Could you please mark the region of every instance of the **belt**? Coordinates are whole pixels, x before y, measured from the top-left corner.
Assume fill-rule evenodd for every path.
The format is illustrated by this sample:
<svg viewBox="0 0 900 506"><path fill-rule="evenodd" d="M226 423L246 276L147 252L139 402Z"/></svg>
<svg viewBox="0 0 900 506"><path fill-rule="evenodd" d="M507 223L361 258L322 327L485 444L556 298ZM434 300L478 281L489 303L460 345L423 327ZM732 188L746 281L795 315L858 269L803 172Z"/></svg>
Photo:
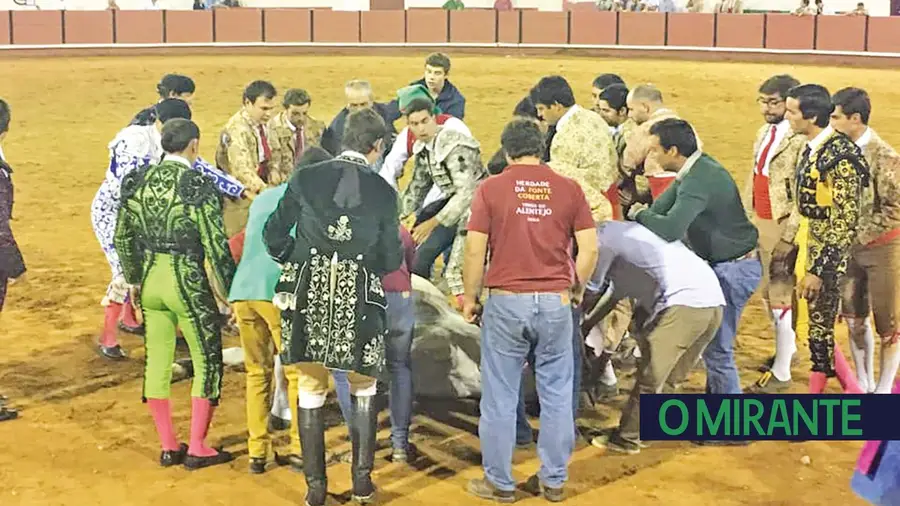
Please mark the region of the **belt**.
<svg viewBox="0 0 900 506"><path fill-rule="evenodd" d="M727 260L719 262L712 262L711 265L717 265L727 263L736 262L744 260L753 259L760 259L759 251L759 247L755 247L745 254L741 256Z"/></svg>
<svg viewBox="0 0 900 506"><path fill-rule="evenodd" d="M529 295L533 294L538 295L560 295L563 304L569 304L571 301L571 295L568 290L559 292L515 292L507 290L492 288L488 288L488 295Z"/></svg>

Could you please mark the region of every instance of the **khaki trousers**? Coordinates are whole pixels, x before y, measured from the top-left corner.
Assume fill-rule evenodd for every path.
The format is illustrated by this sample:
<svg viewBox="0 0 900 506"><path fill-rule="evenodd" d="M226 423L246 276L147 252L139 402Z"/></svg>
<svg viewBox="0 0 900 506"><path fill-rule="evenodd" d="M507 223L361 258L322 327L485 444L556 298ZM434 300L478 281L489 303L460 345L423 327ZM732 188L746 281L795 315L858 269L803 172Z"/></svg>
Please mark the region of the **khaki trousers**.
<svg viewBox="0 0 900 506"><path fill-rule="evenodd" d="M223 211L223 217L226 236L229 238L233 237L242 231L246 226L249 214L249 210L252 200L245 198L238 200L226 197L224 200Z"/></svg>
<svg viewBox="0 0 900 506"><path fill-rule="evenodd" d="M269 301L236 301L233 306L239 329L242 347L244 351L246 374L246 404L248 432L248 452L250 458L268 458L271 448L271 438L268 432L268 420L275 386L274 379L274 366L275 354L281 351L281 334L280 311ZM288 382L288 397L292 411L289 454L301 455L301 450L297 420L298 390L298 367L294 365L284 365L283 369Z"/></svg>
<svg viewBox="0 0 900 506"><path fill-rule="evenodd" d="M793 265L779 266L773 264L773 250L778 243L784 228L783 224L771 219L764 219L754 215L752 220L759 233L759 243L760 259L762 263L762 278L759 285L759 292L771 309L790 308L792 304L792 299L795 282ZM789 255L788 261L793 260L795 256ZM772 275L773 271L777 273L789 273Z"/></svg>
<svg viewBox="0 0 900 506"><path fill-rule="evenodd" d="M900 236L886 243L866 247L858 246L853 250L846 273L841 282L841 314L846 317L866 318L872 310L877 334L886 339L900 331Z"/></svg>
<svg viewBox="0 0 900 506"><path fill-rule="evenodd" d="M682 306L672 306L663 311L654 322L635 334L635 338L641 350L635 385L622 412L618 433L624 439L635 442L640 441L640 394L661 393L665 385L673 389L679 384L683 382L700 358L703 351L715 336L719 328L723 314L723 307L697 308Z"/></svg>

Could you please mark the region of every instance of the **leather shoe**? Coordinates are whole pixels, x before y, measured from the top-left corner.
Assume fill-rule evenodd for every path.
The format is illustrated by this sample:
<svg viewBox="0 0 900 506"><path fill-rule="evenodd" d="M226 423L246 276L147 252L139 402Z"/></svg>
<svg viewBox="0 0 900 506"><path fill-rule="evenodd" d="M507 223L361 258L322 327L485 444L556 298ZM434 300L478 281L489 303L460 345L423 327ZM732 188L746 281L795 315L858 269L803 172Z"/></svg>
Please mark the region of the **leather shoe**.
<svg viewBox="0 0 900 506"><path fill-rule="evenodd" d="M188 454L184 460L184 466L186 469L191 471L221 464L227 463L233 460L233 455L230 453L219 449L217 454L209 457L199 457Z"/></svg>
<svg viewBox="0 0 900 506"><path fill-rule="evenodd" d="M166 450L161 452L159 462L161 467L169 467L182 464L184 462L188 449L188 445L184 443L181 443L178 450Z"/></svg>
<svg viewBox="0 0 900 506"><path fill-rule="evenodd" d="M119 344L111 347L107 347L101 344L98 347L100 354L105 357L114 360L123 360L127 358L127 355Z"/></svg>

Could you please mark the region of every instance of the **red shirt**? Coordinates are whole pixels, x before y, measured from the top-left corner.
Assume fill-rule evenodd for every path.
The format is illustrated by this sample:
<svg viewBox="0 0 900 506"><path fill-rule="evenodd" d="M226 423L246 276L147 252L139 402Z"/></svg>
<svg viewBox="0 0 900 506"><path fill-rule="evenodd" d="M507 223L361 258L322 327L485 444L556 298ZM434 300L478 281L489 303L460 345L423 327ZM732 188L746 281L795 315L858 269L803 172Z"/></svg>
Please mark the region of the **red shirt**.
<svg viewBox="0 0 900 506"><path fill-rule="evenodd" d="M574 263L572 259L572 241L574 232L595 227L589 205L578 183L557 173L545 165L511 165L498 175L490 177L479 185L473 199L468 230L488 234L490 261L483 286L515 292L559 292L570 288L574 281Z"/></svg>
<svg viewBox="0 0 900 506"><path fill-rule="evenodd" d="M383 288L386 292L390 292L394 293L411 291L411 278L410 269L413 263L415 256L415 244L410 234L405 228L401 226L399 231L404 250L404 259L401 264L400 268L384 276L382 280Z"/></svg>

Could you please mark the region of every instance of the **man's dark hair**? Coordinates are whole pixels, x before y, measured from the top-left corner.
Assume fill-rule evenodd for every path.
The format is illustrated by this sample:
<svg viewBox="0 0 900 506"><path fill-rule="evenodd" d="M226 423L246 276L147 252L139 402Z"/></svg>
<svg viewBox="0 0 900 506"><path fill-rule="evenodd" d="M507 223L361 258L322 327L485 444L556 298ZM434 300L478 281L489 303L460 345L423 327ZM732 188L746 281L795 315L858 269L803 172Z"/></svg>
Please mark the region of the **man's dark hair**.
<svg viewBox="0 0 900 506"><path fill-rule="evenodd" d="M682 156L688 157L695 153L698 148L696 136L690 124L685 120L673 118L669 118L658 122L651 126L650 130L650 134L659 138L660 145L667 151L674 146Z"/></svg>
<svg viewBox="0 0 900 506"><path fill-rule="evenodd" d="M286 109L290 106L302 106L311 103L311 98L308 92L303 89L298 89L289 89L285 94L283 100L283 105Z"/></svg>
<svg viewBox="0 0 900 506"><path fill-rule="evenodd" d="M195 92L195 83L190 77L178 74L166 74L157 85L157 89L158 93L161 98L168 98L172 93L176 96Z"/></svg>
<svg viewBox="0 0 900 506"><path fill-rule="evenodd" d="M525 97L516 105L513 112L513 116L520 116L538 119L538 115L537 110L535 106L530 97Z"/></svg>
<svg viewBox="0 0 900 506"><path fill-rule="evenodd" d="M508 157L513 160L528 156L533 156L539 158L543 155L545 146L544 141L544 135L535 121L530 119L520 118L516 118L506 125L501 135L501 145L503 150Z"/></svg>
<svg viewBox="0 0 900 506"><path fill-rule="evenodd" d="M830 115L834 109L829 92L824 86L813 84L804 84L790 89L786 98L791 98L796 99L799 103L799 107L803 118L809 120L815 117L815 124L820 128L826 128L830 121Z"/></svg>
<svg viewBox="0 0 900 506"><path fill-rule="evenodd" d="M451 66L451 62L449 57L445 54L438 52L430 54L426 59L425 65L434 67L438 67L443 69L445 74L449 74Z"/></svg>
<svg viewBox="0 0 900 506"><path fill-rule="evenodd" d="M277 93L276 88L269 81L258 80L249 84L245 89L243 93L243 101L248 101L254 105L261 96L270 99L274 98Z"/></svg>
<svg viewBox="0 0 900 506"><path fill-rule="evenodd" d="M295 170L299 170L308 166L329 160L333 158L331 154L326 150L317 146L311 146L305 150L299 159L295 167Z"/></svg>
<svg viewBox="0 0 900 506"><path fill-rule="evenodd" d="M610 107L618 111L626 107L629 90L624 84L613 84L604 88L599 97L599 99L607 102Z"/></svg>
<svg viewBox="0 0 900 506"><path fill-rule="evenodd" d="M840 90L833 95L832 102L835 107L840 106L844 115L849 117L854 114L859 114L861 122L866 125L868 124L871 112L871 104L869 96L866 91L860 88L849 87Z"/></svg>
<svg viewBox="0 0 900 506"><path fill-rule="evenodd" d="M606 73L598 76L593 80L592 85L594 87L602 90L612 85L617 84L625 85L626 84L622 78L616 74Z"/></svg>
<svg viewBox="0 0 900 506"><path fill-rule="evenodd" d="M544 76L539 82L530 92L530 98L535 105L551 106L555 103L559 103L562 107L571 107L576 103L572 89L566 80L561 76Z"/></svg>
<svg viewBox="0 0 900 506"><path fill-rule="evenodd" d="M387 132L387 128L384 119L375 111L369 108L365 108L354 112L349 115L346 120L345 127L342 139L342 147L345 149L355 151L364 155L370 153L374 148L378 140L384 138Z"/></svg>
<svg viewBox="0 0 900 506"><path fill-rule="evenodd" d="M200 131L198 126L191 120L180 118L176 118L164 123L161 133L161 143L163 150L167 153L179 153L185 150L192 140L200 138Z"/></svg>
<svg viewBox="0 0 900 506"><path fill-rule="evenodd" d="M11 119L11 109L8 103L4 100L0 98L0 135L8 131Z"/></svg>
<svg viewBox="0 0 900 506"><path fill-rule="evenodd" d="M434 116L434 103L424 98L416 98L411 101L403 111L404 116L409 116L414 113L422 111L427 111L430 116Z"/></svg>
<svg viewBox="0 0 900 506"><path fill-rule="evenodd" d="M761 84L758 91L763 94L768 95L778 95L782 98L786 98L790 89L800 85L801 83L795 78L790 75L784 74L776 75L769 78Z"/></svg>
<svg viewBox="0 0 900 506"><path fill-rule="evenodd" d="M191 120L192 118L192 112L187 102L181 99L173 98L168 98L155 105L158 120L164 124L170 120L175 118Z"/></svg>

